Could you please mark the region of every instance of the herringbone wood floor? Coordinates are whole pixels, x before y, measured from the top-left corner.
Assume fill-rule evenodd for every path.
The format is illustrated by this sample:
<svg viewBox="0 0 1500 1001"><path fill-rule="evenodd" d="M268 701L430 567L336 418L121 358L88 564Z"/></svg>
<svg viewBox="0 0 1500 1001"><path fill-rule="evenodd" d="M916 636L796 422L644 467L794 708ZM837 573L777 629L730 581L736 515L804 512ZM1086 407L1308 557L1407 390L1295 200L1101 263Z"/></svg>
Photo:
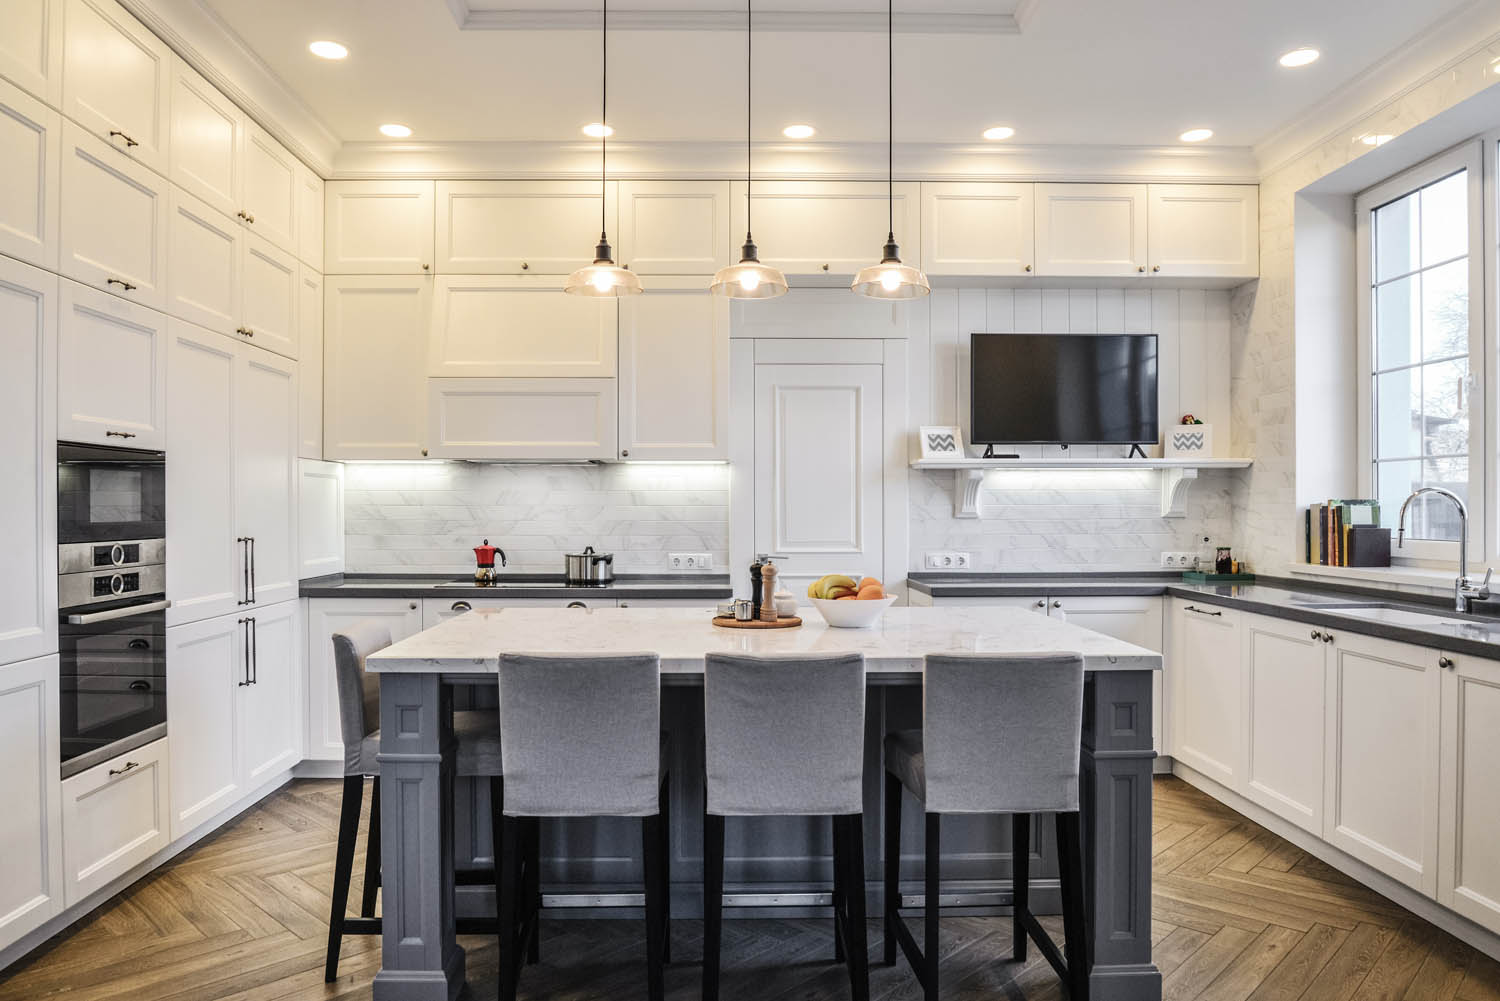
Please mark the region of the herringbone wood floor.
<svg viewBox="0 0 1500 1001"><path fill-rule="evenodd" d="M1500 966L1175 779L1158 779L1155 789L1155 953L1169 1001L1500 1001ZM56 997L139 1001L264 1001L368 997L379 959L378 937L347 938L337 984L324 985L322 973L339 791L337 782L300 781L282 789L212 838L121 895L2 976L0 1001ZM760 1001L817 1001L847 998L844 970L832 963L831 921L726 921L724 997ZM544 923L543 962L523 974L522 995L535 1000L644 997L642 928L636 921L553 921ZM1009 963L1010 924L1007 918L944 919L944 996L953 999L1061 999L1060 986L1033 948L1028 964ZM698 996L700 923L674 922L675 966L668 970L668 994L681 1001ZM472 998L495 996L495 946L488 939L465 939ZM872 967L872 996L880 1001L914 1001L921 994L903 961L894 968ZM879 925L871 924L872 956L879 956ZM1046 919L1050 932L1061 939L1060 923Z"/></svg>

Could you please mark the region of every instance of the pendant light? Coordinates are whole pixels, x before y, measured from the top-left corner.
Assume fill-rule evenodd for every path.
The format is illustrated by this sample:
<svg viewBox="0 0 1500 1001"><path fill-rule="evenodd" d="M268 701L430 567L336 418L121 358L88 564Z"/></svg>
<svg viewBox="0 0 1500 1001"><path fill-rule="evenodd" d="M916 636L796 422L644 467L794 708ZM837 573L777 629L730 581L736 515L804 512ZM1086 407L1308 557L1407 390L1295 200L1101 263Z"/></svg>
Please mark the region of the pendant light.
<svg viewBox="0 0 1500 1001"><path fill-rule="evenodd" d="M780 270L759 262L757 248L750 233L751 195L751 179L752 39L753 35L751 0L747 0L747 45L746 68L747 94L746 154L747 158L746 189L747 234L739 263L721 269L715 274L711 289L713 294L740 299L760 299L777 297L788 292L787 280Z"/></svg>
<svg viewBox="0 0 1500 1001"><path fill-rule="evenodd" d="M601 232L593 264L577 269L568 278L563 291L570 294L593 297L614 297L640 294L643 290L638 276L615 263L607 235L605 221L607 183L607 51L607 0L602 1L601 52L601 123L606 126L600 130L601 158Z"/></svg>
<svg viewBox="0 0 1500 1001"><path fill-rule="evenodd" d="M915 299L926 295L931 291L928 279L922 271L902 263L894 235L893 154L893 0L888 0L888 190L889 224L888 236L880 263L863 268L855 277L851 285L853 291L871 298L892 300Z"/></svg>

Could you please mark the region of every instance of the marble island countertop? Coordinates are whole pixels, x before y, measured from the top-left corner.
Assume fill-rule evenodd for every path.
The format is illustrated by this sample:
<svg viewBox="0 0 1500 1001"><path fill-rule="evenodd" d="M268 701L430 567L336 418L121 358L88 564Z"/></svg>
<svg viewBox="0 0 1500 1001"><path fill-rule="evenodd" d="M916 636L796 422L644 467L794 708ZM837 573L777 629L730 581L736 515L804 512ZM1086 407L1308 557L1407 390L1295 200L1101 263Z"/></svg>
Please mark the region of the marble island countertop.
<svg viewBox="0 0 1500 1001"><path fill-rule="evenodd" d="M301 580L298 595L308 598L449 598L453 599L490 598L675 598L702 599L707 603L732 597L732 589L728 575L620 575L611 584L591 585L568 585L563 575L508 573L502 571L496 584L476 585L468 574L337 574Z"/></svg>
<svg viewBox="0 0 1500 1001"><path fill-rule="evenodd" d="M677 608L575 609L477 609L402 640L368 658L367 668L380 673L496 673L501 651L558 654L656 652L661 656L663 673L692 675L702 673L705 655L712 652L775 654L862 652L870 673L919 674L923 657L930 653L1011 653L1080 652L1089 671L1160 670L1162 658L1155 652L1061 621L1010 608L891 607L873 629L838 629L829 627L809 608L802 627L778 630L736 630L714 626L704 611Z"/></svg>

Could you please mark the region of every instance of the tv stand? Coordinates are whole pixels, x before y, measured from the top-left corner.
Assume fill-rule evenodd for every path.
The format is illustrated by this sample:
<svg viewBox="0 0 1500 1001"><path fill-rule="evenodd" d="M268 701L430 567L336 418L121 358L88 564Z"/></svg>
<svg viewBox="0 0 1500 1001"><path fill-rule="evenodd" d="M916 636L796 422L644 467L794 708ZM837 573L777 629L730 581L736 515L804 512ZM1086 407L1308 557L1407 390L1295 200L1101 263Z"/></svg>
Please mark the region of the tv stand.
<svg viewBox="0 0 1500 1001"><path fill-rule="evenodd" d="M983 453L982 458L989 459L1019 459L1020 455L1016 453L997 455L994 451L994 446L991 444L987 444Z"/></svg>
<svg viewBox="0 0 1500 1001"><path fill-rule="evenodd" d="M1127 458L1134 458L1138 456L1143 459L1149 458L1148 457L1139 443L1131 445Z"/></svg>

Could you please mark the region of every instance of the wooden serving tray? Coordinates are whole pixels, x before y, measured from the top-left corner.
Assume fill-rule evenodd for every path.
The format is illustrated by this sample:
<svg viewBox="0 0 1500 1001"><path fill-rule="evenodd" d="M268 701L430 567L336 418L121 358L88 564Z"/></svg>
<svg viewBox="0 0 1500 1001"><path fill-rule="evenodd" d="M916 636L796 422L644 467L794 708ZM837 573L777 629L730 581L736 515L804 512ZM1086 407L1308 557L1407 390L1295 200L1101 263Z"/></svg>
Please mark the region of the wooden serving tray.
<svg viewBox="0 0 1500 1001"><path fill-rule="evenodd" d="M731 617L716 616L712 621L715 626L733 629L777 629L794 628L802 625L802 618L795 616L782 616L774 621L752 620L740 621Z"/></svg>

